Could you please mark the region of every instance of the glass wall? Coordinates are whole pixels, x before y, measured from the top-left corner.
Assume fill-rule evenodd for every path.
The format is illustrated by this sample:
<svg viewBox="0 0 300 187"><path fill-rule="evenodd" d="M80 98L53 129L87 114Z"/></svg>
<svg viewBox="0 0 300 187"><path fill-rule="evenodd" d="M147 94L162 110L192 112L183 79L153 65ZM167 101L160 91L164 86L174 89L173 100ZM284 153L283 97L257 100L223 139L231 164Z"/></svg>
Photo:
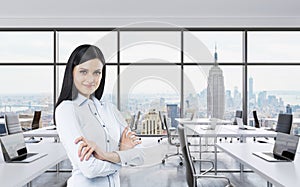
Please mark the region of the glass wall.
<svg viewBox="0 0 300 187"><path fill-rule="evenodd" d="M299 82L300 58L298 51L300 44L300 31L272 31L235 29L228 31L218 29L209 31L205 30L195 30L161 29L149 30L145 29L106 30L92 31L77 30L21 31L0 31L0 82L2 86L0 94L0 111L2 115L6 112L13 111L23 115L32 115L35 110L42 110L44 127L52 123L53 107L60 91L66 64L71 52L78 46L82 44L93 44L99 46L103 52L106 59L107 70L106 85L102 100L114 103L120 110L130 125L137 123L137 132L143 134L150 134L142 129L151 121L156 124L161 123L157 111L161 111L168 117L169 125L177 126L175 118L180 117L187 117L193 113L198 117L208 118L213 117L232 120L236 110L243 110L243 104L247 104L247 111L243 111L247 117L249 124L253 123L252 111L256 110L259 118L263 125L274 124L279 113L293 112L295 124L300 116L300 86ZM242 97L247 93L247 99ZM138 113L142 114L137 118ZM243 89L247 83L247 88Z"/></svg>

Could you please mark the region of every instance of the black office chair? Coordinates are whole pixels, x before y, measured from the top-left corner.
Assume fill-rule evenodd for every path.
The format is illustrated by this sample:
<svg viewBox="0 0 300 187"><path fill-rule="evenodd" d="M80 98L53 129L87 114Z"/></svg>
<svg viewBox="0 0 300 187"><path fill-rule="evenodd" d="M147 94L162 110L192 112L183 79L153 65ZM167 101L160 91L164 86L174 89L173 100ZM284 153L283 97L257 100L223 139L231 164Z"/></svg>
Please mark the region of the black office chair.
<svg viewBox="0 0 300 187"><path fill-rule="evenodd" d="M179 164L180 165L182 166L183 164L183 160L182 155L179 151L180 144L178 138L178 134L172 134L172 133L168 126L166 117L164 114L163 116L160 110L159 113L159 117L161 121L163 126L165 126L167 133L167 139L169 144L176 147L177 150L176 153L166 154L164 158L162 159L162 163L164 164L167 158L174 157L174 156L178 156L180 159L181 160Z"/></svg>
<svg viewBox="0 0 300 187"><path fill-rule="evenodd" d="M208 160L204 160L202 159L198 160L192 159L188 143L186 139L187 135L185 133L184 127L180 124L179 123L178 128L179 137L182 153L184 158L186 169L186 179L189 187L195 187L199 186L203 187L220 186L225 187L223 186L229 187L233 187L233 186L228 178L224 176L210 175L206 174L214 168L214 164L212 161ZM208 162L212 164L212 167L208 169L202 173L197 174L194 166L194 162Z"/></svg>
<svg viewBox="0 0 300 187"><path fill-rule="evenodd" d="M40 128L39 127L41 116L41 111L35 111L34 114L32 123L31 128L33 130Z"/></svg>
<svg viewBox="0 0 300 187"><path fill-rule="evenodd" d="M255 128L260 128L260 124L257 116L257 113L254 109L253 114L254 122L255 126L254 124Z"/></svg>
<svg viewBox="0 0 300 187"><path fill-rule="evenodd" d="M279 114L278 117L277 125L275 131L278 132L289 134L290 134L291 129L292 125L293 115L291 114Z"/></svg>
<svg viewBox="0 0 300 187"><path fill-rule="evenodd" d="M33 120L31 125L31 129L27 129L30 130L34 130L39 128L40 121L41 117L41 111L35 111L34 113ZM27 143L39 143L42 139L41 137L40 140L35 139L34 137L31 137L27 140L24 141Z"/></svg>

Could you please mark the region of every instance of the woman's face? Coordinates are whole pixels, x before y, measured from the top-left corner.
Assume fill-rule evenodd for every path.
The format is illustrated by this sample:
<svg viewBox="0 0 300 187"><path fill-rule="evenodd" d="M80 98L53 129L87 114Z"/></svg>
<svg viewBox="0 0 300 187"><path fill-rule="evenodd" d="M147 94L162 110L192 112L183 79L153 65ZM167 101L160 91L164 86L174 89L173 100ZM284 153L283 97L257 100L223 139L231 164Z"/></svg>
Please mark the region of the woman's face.
<svg viewBox="0 0 300 187"><path fill-rule="evenodd" d="M102 78L102 71L103 65L99 59L93 59L88 61L87 61L74 67L73 72L73 77L75 86L80 94L84 95L85 97L89 98L92 93L94 93L99 86Z"/></svg>

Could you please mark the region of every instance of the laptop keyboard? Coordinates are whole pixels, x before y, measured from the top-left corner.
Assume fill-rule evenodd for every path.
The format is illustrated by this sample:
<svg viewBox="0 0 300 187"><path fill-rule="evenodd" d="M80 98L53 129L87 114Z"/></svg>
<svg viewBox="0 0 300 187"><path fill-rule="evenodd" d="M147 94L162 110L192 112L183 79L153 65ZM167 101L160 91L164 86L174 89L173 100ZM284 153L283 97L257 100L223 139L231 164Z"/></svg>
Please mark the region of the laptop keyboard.
<svg viewBox="0 0 300 187"><path fill-rule="evenodd" d="M274 158L278 160L286 160L286 159L276 155L272 153L264 153L264 154Z"/></svg>

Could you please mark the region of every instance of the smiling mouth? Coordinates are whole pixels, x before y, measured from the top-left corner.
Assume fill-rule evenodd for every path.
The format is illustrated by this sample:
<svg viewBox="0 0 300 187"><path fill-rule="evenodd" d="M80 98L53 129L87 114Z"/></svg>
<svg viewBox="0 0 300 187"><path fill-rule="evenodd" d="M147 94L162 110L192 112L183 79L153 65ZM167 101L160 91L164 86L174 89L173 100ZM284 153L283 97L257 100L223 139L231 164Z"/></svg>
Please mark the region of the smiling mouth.
<svg viewBox="0 0 300 187"><path fill-rule="evenodd" d="M85 87L90 88L94 87L96 85L84 85Z"/></svg>

